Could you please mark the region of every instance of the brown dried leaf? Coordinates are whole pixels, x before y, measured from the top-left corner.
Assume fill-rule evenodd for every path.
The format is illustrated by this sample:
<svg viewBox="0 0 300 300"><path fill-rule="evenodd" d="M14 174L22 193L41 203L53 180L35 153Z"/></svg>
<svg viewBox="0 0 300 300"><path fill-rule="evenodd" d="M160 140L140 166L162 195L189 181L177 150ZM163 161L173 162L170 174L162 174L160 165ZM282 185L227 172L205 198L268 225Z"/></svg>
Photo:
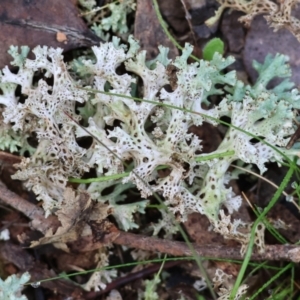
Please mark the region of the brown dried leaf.
<svg viewBox="0 0 300 300"><path fill-rule="evenodd" d="M74 0L61 1L51 0L34 0L13 2L9 0L1 0L0 11L0 38L1 42L0 55L0 69L7 65L12 60L7 51L11 45L19 46L24 45L28 45L31 49L38 45L44 45L63 48L65 51L81 47L88 47L99 43L100 39L90 31L85 23L79 16L79 12Z"/></svg>
<svg viewBox="0 0 300 300"><path fill-rule="evenodd" d="M211 244L225 244L223 237L211 230L209 230L210 226L211 226L209 221L206 216L202 215L198 213L193 213L189 215L187 220L184 224L186 230L190 237L194 240L196 244L202 245Z"/></svg>
<svg viewBox="0 0 300 300"><path fill-rule="evenodd" d="M227 43L229 53L230 52L237 53L241 52L244 47L245 37L245 32L243 26L238 20L242 15L242 13L237 11L232 11L234 12L228 12L224 14L221 25L221 30L224 37Z"/></svg>
<svg viewBox="0 0 300 300"><path fill-rule="evenodd" d="M64 202L62 205L62 209L56 212L56 214L62 225L62 226L58 228L56 234L63 234L69 231L73 227L81 220L83 220L87 218L90 212L89 207L90 209L91 203L91 199L88 193L81 191L79 195L76 198L75 191L70 188L66 188L64 195Z"/></svg>
<svg viewBox="0 0 300 300"><path fill-rule="evenodd" d="M86 270L95 268L95 264L97 261L96 257L97 253L96 251L92 251L83 253L66 253L59 251L59 255L55 255L56 260L56 264L60 267L60 270L63 270L67 272L70 271L78 270L79 268L84 269Z"/></svg>
<svg viewBox="0 0 300 300"><path fill-rule="evenodd" d="M138 0L137 3L136 16L135 21L134 34L135 38L139 40L142 49L147 51L147 59L151 59L155 58L158 54L158 46L161 45L170 48L169 57L174 59L178 54L178 50L167 37L160 25L153 7L152 0Z"/></svg>
<svg viewBox="0 0 300 300"><path fill-rule="evenodd" d="M89 221L90 228L90 232L91 231L89 235L82 235L83 237L74 242L70 244L70 249L74 252L87 252L91 251L96 250L105 246L112 244L116 238L120 235L120 232L113 224L106 220L101 221L103 222L99 222Z"/></svg>
<svg viewBox="0 0 300 300"><path fill-rule="evenodd" d="M54 235L51 227L46 233L44 237L31 243L31 247L50 243L54 243L56 247L62 248L63 250L68 251L68 248L66 244L68 242L76 241L80 236L84 236L88 235L91 231L87 222L91 219L93 220L107 217L107 206L101 205L101 212L98 204L92 205L91 199L88 193L81 190L77 196L76 196L74 191L70 188L67 188L64 195L64 202L62 206L62 209L56 212L56 214L61 224Z"/></svg>

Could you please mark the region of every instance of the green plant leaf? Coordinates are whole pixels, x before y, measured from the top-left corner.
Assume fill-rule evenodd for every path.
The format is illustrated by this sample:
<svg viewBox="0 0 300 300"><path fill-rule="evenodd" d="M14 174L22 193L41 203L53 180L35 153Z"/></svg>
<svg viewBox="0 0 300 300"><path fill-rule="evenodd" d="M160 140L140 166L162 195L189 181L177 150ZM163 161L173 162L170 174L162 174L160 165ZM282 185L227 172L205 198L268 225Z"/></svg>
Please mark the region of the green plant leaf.
<svg viewBox="0 0 300 300"><path fill-rule="evenodd" d="M206 60L210 61L212 60L214 55L216 52L221 54L222 56L224 53L224 44L222 40L218 38L213 38L206 44L203 50L203 58Z"/></svg>

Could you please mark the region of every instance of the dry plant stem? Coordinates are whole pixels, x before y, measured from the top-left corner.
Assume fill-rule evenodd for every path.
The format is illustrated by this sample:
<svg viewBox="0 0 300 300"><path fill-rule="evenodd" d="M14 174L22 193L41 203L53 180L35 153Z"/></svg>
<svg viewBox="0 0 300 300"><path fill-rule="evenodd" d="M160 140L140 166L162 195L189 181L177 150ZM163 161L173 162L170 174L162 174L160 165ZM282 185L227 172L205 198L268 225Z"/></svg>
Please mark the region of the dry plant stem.
<svg viewBox="0 0 300 300"><path fill-rule="evenodd" d="M104 236L101 241L95 242L95 238L90 236L81 238L82 239L69 245L72 251L79 252L86 252L98 249L108 242L120 245L143 250L168 254L174 256L193 256L193 253L185 242L181 242L161 239L142 235L119 231L117 235L112 235L112 239L107 238ZM264 260L277 261L291 261L296 263L300 262L300 247L295 245L266 245L264 254L260 254L253 252L251 258L252 261L260 261ZM209 245L199 245L192 243L192 246L198 256L213 259L227 259L242 260L243 258L240 253L240 247L232 247L221 245L221 246L213 244Z"/></svg>
<svg viewBox="0 0 300 300"><path fill-rule="evenodd" d="M124 232L120 232L120 233L113 243L126 246L150 251L154 251L175 256L190 256L193 254L185 242L181 242L166 240ZM253 253L250 260L257 261L265 260L280 261L285 261L300 262L300 247L293 245L267 245L264 254ZM233 259L238 260L243 258L240 253L240 247L232 247L221 245L202 245L192 244L197 255L208 258L229 259Z"/></svg>
<svg viewBox="0 0 300 300"><path fill-rule="evenodd" d="M12 207L21 212L30 219L32 220L31 226L36 229L44 233L50 228L56 229L60 224L60 223L55 216L50 216L46 219L44 216L44 212L42 208L39 207L34 204L27 201L13 192L8 189L4 183L0 180L0 202L4 203Z"/></svg>
<svg viewBox="0 0 300 300"><path fill-rule="evenodd" d="M114 226L111 225L110 232L104 232L100 241L98 237L90 236L86 237L82 237L77 241L69 245L71 249L76 252L86 252L101 248L106 244L112 243L138 249L163 253L175 256L189 256L194 255L185 242L172 241L130 233L117 230ZM54 231L58 228L59 222L55 216L51 216L46 219L43 214L43 210L35 205L30 203L11 191L0 181L0 201L20 211L32 220L32 227L44 233L51 227ZM300 262L300 247L293 245L267 245L264 254L253 253L251 257L253 261L269 260L278 261L285 261ZM221 259L244 259L240 254L240 247L233 247L213 245L202 245L192 244L198 256Z"/></svg>
<svg viewBox="0 0 300 300"><path fill-rule="evenodd" d="M191 16L188 10L186 5L185 0L181 0L181 2L185 12L185 16L189 26L192 36L194 43L195 47L197 44L197 43L195 35L193 28L193 26L191 22Z"/></svg>

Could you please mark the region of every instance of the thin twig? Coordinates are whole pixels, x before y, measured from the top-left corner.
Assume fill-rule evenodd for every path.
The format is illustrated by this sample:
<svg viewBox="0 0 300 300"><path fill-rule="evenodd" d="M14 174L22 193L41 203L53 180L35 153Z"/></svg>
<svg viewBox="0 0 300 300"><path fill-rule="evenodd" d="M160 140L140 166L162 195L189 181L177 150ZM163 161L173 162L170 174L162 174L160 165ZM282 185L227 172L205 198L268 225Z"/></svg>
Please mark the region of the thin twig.
<svg viewBox="0 0 300 300"><path fill-rule="evenodd" d="M0 151L0 159L1 165L6 165L4 164L11 165L16 164L21 162L22 158L22 156L19 156L11 154L6 152Z"/></svg>
<svg viewBox="0 0 300 300"><path fill-rule="evenodd" d="M190 244L193 246L194 252L188 246L185 242L181 242L168 240L120 231L118 235L112 235L113 238L110 240L103 237L102 241L95 242L95 237L90 236L82 238L78 241L73 243L70 246L71 250L77 252L86 252L101 248L104 244L103 241L128 247L133 248L167 254L174 256L192 256L196 253L199 257L203 257L213 259L228 259L242 260L243 258L240 252L240 247L235 247L223 245L207 244L209 245L199 245L194 243ZM267 260L274 261L285 261L300 262L300 246L294 245L265 245L265 252L261 254L253 252L250 260L257 261Z"/></svg>
<svg viewBox="0 0 300 300"><path fill-rule="evenodd" d="M192 251L188 247L185 242L181 242L161 239L153 237L149 237L121 231L117 238L112 242L115 244L151 251L155 251L160 253L164 253L175 256L189 256L193 255ZM285 261L300 262L300 247L293 245L266 245L265 253L261 254L257 253L252 253L251 260L256 261L266 260L279 261ZM220 245L198 245L193 243L196 254L202 257L212 258L235 259L243 259L240 253L240 247L235 247Z"/></svg>
<svg viewBox="0 0 300 300"><path fill-rule="evenodd" d="M175 256L190 256L196 253L200 257L224 259L243 259L240 253L240 248L221 245L199 245L192 243L191 245L194 251L184 242L173 241L120 231L112 225L109 231L103 232L100 242L99 237L93 236L81 237L75 242L69 245L73 251L82 252L90 251L101 248L108 243L112 243L133 248L163 253ZM46 219L42 213L42 209L24 199L12 192L8 190L6 186L0 182L0 200L6 203L25 214L29 218L33 219L37 218L37 222L31 222L34 228L44 233L50 228L57 228L59 222L56 216L51 216ZM285 261L300 262L300 246L294 245L266 245L264 254L252 253L251 260L256 261L266 260L279 261ZM31 209L32 213L28 213ZM99 230L103 230L100 226Z"/></svg>
<svg viewBox="0 0 300 300"><path fill-rule="evenodd" d="M195 46L197 46L197 42L196 37L194 32L192 23L191 22L191 16L186 6L185 0L181 0L182 5L185 12L185 16L189 26L192 36L194 43Z"/></svg>
<svg viewBox="0 0 300 300"><path fill-rule="evenodd" d="M44 210L36 205L27 201L15 193L9 190L4 183L0 180L0 202L4 203L12 207L21 212L30 219L33 221L31 225L34 229L38 229L40 231L45 234L50 227L55 229L59 227L60 222L58 220L56 216L50 216L46 219L44 216Z"/></svg>

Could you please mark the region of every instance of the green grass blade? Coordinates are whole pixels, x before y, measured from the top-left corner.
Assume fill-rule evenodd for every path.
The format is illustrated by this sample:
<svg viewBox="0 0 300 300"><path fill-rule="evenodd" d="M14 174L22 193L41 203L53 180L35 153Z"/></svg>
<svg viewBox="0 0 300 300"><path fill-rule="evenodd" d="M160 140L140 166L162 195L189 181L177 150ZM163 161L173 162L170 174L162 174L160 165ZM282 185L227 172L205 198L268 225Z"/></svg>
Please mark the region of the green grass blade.
<svg viewBox="0 0 300 300"><path fill-rule="evenodd" d="M94 182L102 182L106 181L115 180L129 176L130 172L123 172L125 173L116 174L94 178L83 179L77 178L69 178L68 181L72 183L79 183L86 184Z"/></svg>
<svg viewBox="0 0 300 300"><path fill-rule="evenodd" d="M157 0L153 0L153 3L156 15L161 26L167 36L176 48L183 50L183 48L176 40L171 34L168 29L167 26L166 22L163 19L162 15L161 15ZM189 56L194 59L196 61L201 61L196 56L192 55Z"/></svg>
<svg viewBox="0 0 300 300"><path fill-rule="evenodd" d="M269 280L262 285L251 297L249 300L253 300L254 299L265 289L273 282L277 279L285 272L293 266L293 263L290 263L283 268Z"/></svg>
<svg viewBox="0 0 300 300"><path fill-rule="evenodd" d="M241 284L243 278L247 267L251 258L252 250L253 252L254 241L256 229L258 225L263 219L270 210L275 204L281 195L281 194L288 184L294 172L294 168L295 167L291 166L280 185L278 189L267 206L256 220L253 225L251 232L250 242L249 243L244 260L239 273L236 281L232 290L230 297L233 300L235 295L237 294L238 289Z"/></svg>

